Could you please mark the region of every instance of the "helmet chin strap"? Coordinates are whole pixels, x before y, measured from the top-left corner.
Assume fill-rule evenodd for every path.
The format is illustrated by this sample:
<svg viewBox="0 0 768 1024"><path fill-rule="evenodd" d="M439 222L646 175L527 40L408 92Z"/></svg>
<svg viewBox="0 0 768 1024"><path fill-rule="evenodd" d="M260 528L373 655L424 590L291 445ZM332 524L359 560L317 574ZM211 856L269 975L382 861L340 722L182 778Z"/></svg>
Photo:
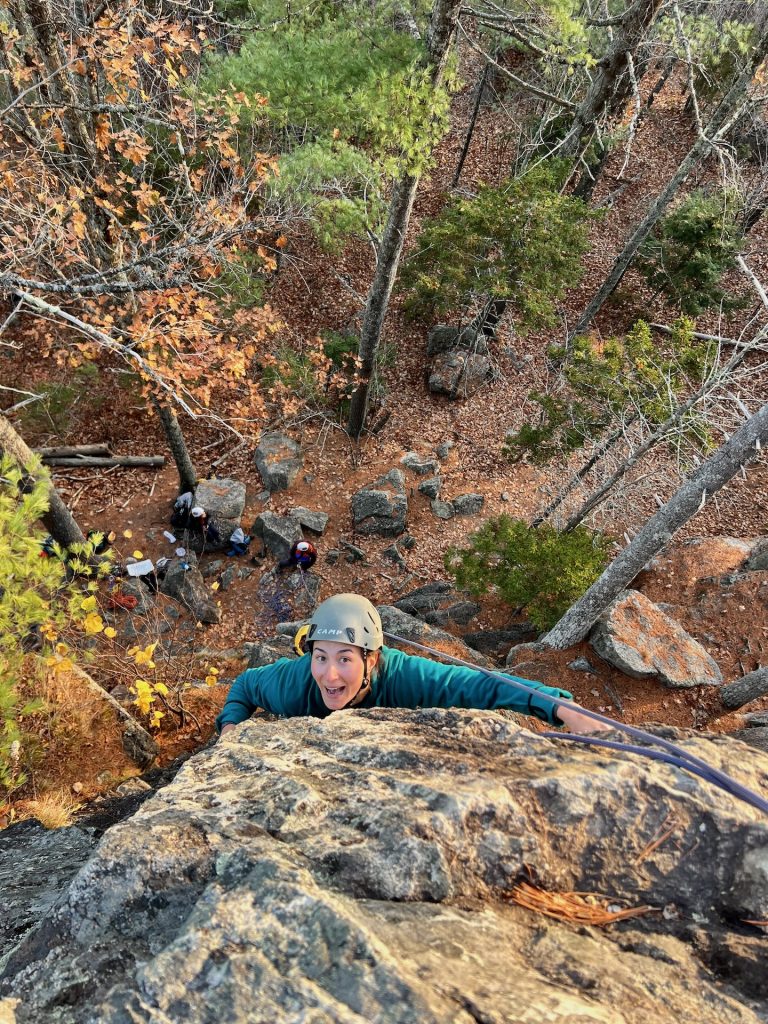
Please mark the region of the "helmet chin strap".
<svg viewBox="0 0 768 1024"><path fill-rule="evenodd" d="M344 707L344 709L354 707L363 701L371 690L371 680L368 671L368 652L364 650L362 654L364 667L364 672L362 684L358 692Z"/></svg>

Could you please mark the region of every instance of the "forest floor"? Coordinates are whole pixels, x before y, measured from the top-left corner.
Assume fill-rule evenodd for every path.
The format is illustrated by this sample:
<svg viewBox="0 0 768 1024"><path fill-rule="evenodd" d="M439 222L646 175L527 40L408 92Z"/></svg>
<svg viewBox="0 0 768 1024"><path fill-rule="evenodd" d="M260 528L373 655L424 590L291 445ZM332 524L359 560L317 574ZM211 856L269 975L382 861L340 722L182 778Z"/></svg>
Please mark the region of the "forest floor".
<svg viewBox="0 0 768 1024"><path fill-rule="evenodd" d="M391 416L382 431L355 444L328 412L278 424L301 442L305 467L290 490L259 501L263 486L253 460L253 444L238 448L232 436L204 423L184 424L200 475L234 477L247 485L245 531L265 508L280 513L301 505L330 514L315 572L321 579L321 597L347 590L361 591L377 603L391 603L409 590L446 576L442 559L448 547L462 544L483 519L503 513L529 519L566 479L564 466L538 468L523 462L512 465L501 456L502 440L534 411L528 392L547 383L547 345L563 341L563 327L517 336L510 320L503 322L493 352L498 376L473 398L456 402L429 394L425 384L426 325L406 322L396 296L385 330L391 356L381 372L383 400ZM768 460L764 457L707 504L678 536L671 550L637 583L651 599L676 605L679 622L712 653L728 682L768 661L768 573L723 588L716 578L734 569L732 552L722 545L701 549L683 544L692 537L759 538L768 528ZM625 174L619 180L623 151L612 156L594 198L597 205L621 189L602 220L595 223L583 279L561 305L562 323L572 322L599 285L627 233L691 144L693 128L680 112L680 96L673 84L662 93L638 132ZM740 717L721 713L716 688L669 690L654 682L633 680L608 667L585 645L536 658L525 674L571 690L576 701L634 724L653 722L721 732L738 728ZM270 299L285 326L281 338L299 345L326 330L343 330L359 311L372 269L371 251L362 243L349 245L339 259L321 253L307 227L289 230L289 244ZM40 739L40 761L18 813L37 813L45 791L80 802L139 772L123 754L112 716L83 692L70 695L68 710L49 715ZM118 558L138 550L155 560L173 549L163 536L178 487L174 466L158 470L56 470L54 480L84 529L116 530ZM470 491L485 495L483 516L437 520L412 476L407 526L416 543L401 571L381 553L391 539L355 537L349 504L355 491L396 465L407 450L430 456L444 440L455 443L443 469L445 499ZM102 371L60 417L21 416L14 422L31 445L106 442L119 454L158 454L166 451L159 427L138 394L117 384L118 376ZM221 601L222 623L201 628L180 619L173 629L195 634L190 647L215 652L272 636L275 621L258 597L260 569L215 595ZM617 549L674 488L674 467L669 456L658 456L620 486L589 521L616 539ZM460 184L463 189L504 178L513 166L517 140L499 106L484 108ZM187 698L194 717L177 729L168 716L160 732L161 764L207 740L227 689L223 685L190 689ZM631 273L594 326L605 336L624 332L638 317L668 323L676 316ZM421 188L408 240L415 238L421 221L444 203L463 139L458 128L441 146L435 170ZM59 373L43 361L22 363L4 349L5 381L29 390ZM750 237L749 264L761 280L768 281L768 248L762 221ZM342 538L358 544L366 551L365 563L327 565L324 555ZM698 329L736 336L755 312L754 308L722 322L715 315L699 319ZM512 614L490 597L471 630L506 625ZM465 124L477 69L469 62L463 72L468 84L455 101L455 124ZM180 659L165 669L179 682L202 679L206 671L192 660ZM211 655L210 661L227 681L243 666ZM568 664L584 653L596 668L595 675L574 671ZM766 381L755 374L742 382L742 394L758 393ZM97 659L88 669L99 680L112 661ZM702 172L701 183L716 173L711 166Z"/></svg>

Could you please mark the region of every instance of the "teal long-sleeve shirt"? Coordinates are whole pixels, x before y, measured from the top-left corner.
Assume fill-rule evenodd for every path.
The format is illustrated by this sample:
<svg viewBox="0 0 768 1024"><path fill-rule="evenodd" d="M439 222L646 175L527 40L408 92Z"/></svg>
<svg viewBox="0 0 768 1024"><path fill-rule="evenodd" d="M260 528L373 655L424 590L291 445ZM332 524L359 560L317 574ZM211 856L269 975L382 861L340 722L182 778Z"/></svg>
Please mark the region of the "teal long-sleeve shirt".
<svg viewBox="0 0 768 1024"><path fill-rule="evenodd" d="M442 708L509 709L537 717L552 724L560 724L550 698L572 699L572 695L567 691L515 676L506 675L510 683L469 668L440 663L384 647L369 694L356 708L384 707L399 708ZM282 717L310 716L323 719L333 712L325 706L310 670L311 655L306 654L298 659L282 658L267 666L244 671L233 682L223 709L215 722L218 732L227 724L237 724L249 718L258 707ZM537 690L538 694L530 694L510 684L516 681Z"/></svg>

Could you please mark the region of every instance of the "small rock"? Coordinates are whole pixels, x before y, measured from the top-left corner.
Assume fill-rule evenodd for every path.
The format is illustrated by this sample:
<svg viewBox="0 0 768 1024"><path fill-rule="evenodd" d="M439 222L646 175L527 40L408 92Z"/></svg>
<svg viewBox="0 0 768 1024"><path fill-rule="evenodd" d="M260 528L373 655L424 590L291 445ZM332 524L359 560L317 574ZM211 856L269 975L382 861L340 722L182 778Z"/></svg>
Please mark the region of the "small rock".
<svg viewBox="0 0 768 1024"><path fill-rule="evenodd" d="M441 460L447 459L451 451L455 446L455 442L451 441L445 441L438 446L436 450L437 457Z"/></svg>
<svg viewBox="0 0 768 1024"><path fill-rule="evenodd" d="M217 575L223 570L225 563L223 559L216 559L207 563L201 570L204 578L209 578Z"/></svg>
<svg viewBox="0 0 768 1024"><path fill-rule="evenodd" d="M589 660L586 657L582 656L577 658L568 664L568 667L574 671L596 674L596 670Z"/></svg>
<svg viewBox="0 0 768 1024"><path fill-rule="evenodd" d="M338 561L340 557L340 552L336 549L330 549L326 554L325 559L328 565L335 565Z"/></svg>
<svg viewBox="0 0 768 1024"><path fill-rule="evenodd" d="M407 534L402 536L399 540L399 545L407 550L411 550L415 548L417 543L415 538L411 534Z"/></svg>
<svg viewBox="0 0 768 1024"><path fill-rule="evenodd" d="M115 788L115 793L120 796L129 796L149 791L153 788L147 782L140 778L128 779Z"/></svg>
<svg viewBox="0 0 768 1024"><path fill-rule="evenodd" d="M72 784L72 790L75 794L79 794L83 791L84 787L82 783L78 781Z"/></svg>
<svg viewBox="0 0 768 1024"><path fill-rule="evenodd" d="M405 567L406 563L395 544L393 544L382 551L382 556L402 567Z"/></svg>
<svg viewBox="0 0 768 1024"><path fill-rule="evenodd" d="M340 540L340 546L345 549L349 553L346 561L363 561L365 558L365 552L360 548L344 540Z"/></svg>
<svg viewBox="0 0 768 1024"><path fill-rule="evenodd" d="M268 491L285 490L289 488L302 468L303 456L299 445L288 436L279 432L267 432L261 436L255 455L256 466Z"/></svg>
<svg viewBox="0 0 768 1024"><path fill-rule="evenodd" d="M227 591L235 580L237 577L238 571L237 566L231 565L222 573L219 580L220 584L220 589L223 591Z"/></svg>
<svg viewBox="0 0 768 1024"><path fill-rule="evenodd" d="M509 492L505 491L501 493L500 497L501 501L505 502L509 502L511 499Z"/></svg>

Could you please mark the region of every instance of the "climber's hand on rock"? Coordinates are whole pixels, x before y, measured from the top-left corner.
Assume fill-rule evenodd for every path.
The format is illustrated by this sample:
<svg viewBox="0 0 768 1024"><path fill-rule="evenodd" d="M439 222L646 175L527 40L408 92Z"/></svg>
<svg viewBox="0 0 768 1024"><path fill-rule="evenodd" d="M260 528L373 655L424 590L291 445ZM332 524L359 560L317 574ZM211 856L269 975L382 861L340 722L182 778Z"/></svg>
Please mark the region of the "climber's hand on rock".
<svg viewBox="0 0 768 1024"><path fill-rule="evenodd" d="M567 731L579 734L584 734L605 731L610 731L611 726L596 720L571 708L563 706L559 706L556 712L556 716L560 720Z"/></svg>

